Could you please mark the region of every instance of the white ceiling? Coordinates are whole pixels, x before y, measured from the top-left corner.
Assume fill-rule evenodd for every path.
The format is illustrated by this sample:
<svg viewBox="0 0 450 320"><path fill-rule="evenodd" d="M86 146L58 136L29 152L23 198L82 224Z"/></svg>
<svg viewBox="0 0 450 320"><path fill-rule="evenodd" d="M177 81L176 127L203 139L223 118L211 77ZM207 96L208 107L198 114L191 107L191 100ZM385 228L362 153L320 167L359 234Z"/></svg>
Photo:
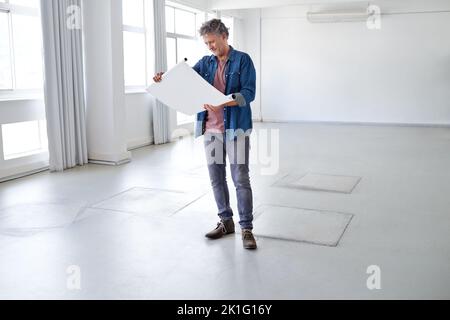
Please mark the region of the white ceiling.
<svg viewBox="0 0 450 320"><path fill-rule="evenodd" d="M376 4L381 6L382 11L395 10L446 10L450 10L450 0L374 0L372 1L368 0L364 1L360 0L208 0L207 5L210 10L250 9L276 7L298 5L318 5L322 7L327 6L337 8L340 6L347 6L354 4Z"/></svg>
<svg viewBox="0 0 450 320"><path fill-rule="evenodd" d="M342 3L342 0L209 0L208 5L210 9L215 10L240 9L260 8L275 7L291 5L304 5L326 3ZM346 3L353 2L361 2L361 0L347 0Z"/></svg>

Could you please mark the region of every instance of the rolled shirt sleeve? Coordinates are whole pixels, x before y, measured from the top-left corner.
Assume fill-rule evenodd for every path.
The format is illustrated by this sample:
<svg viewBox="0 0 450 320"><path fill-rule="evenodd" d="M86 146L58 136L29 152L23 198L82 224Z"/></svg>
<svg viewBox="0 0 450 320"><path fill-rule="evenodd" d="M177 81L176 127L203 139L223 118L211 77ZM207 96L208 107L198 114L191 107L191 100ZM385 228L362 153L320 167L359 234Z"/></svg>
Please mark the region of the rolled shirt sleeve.
<svg viewBox="0 0 450 320"><path fill-rule="evenodd" d="M244 107L248 105L255 99L256 85L256 71L253 63L249 55L245 54L242 63L240 71L240 78L241 88L240 92L237 92L232 95L232 98L237 102L240 107Z"/></svg>

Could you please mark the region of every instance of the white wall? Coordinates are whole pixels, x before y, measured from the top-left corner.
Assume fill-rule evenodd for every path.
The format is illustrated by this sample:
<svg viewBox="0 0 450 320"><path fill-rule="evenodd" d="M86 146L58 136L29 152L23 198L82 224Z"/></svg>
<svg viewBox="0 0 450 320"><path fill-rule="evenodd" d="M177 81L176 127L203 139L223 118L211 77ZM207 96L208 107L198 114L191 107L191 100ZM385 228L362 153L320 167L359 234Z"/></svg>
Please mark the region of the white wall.
<svg viewBox="0 0 450 320"><path fill-rule="evenodd" d="M131 154L127 152L126 129L126 120L124 81L123 41L122 30L122 0L97 0L95 1L84 1L83 19L84 23L85 77L86 108L88 153L89 161L116 164L122 163L130 160Z"/></svg>
<svg viewBox="0 0 450 320"><path fill-rule="evenodd" d="M261 9L250 9L248 10L223 10L222 13L231 16L235 17L234 30L234 47L239 50L248 53L252 59L256 70L257 79L256 86L256 94L255 99L251 104L253 120L259 121L261 118L261 65L260 42L261 38L260 29L260 25Z"/></svg>
<svg viewBox="0 0 450 320"><path fill-rule="evenodd" d="M308 6L295 6L261 9L261 69L259 73L261 80L261 100L262 116L265 121L318 121L441 124L450 124L450 28L450 13L407 13L415 11L449 10L450 3L441 1L427 2L412 1L408 7L408 2L397 3L388 8L381 3L382 12L389 12L393 15L382 15L381 30L368 30L364 23L346 23L312 24L306 21L305 13ZM258 48L256 18L247 16L245 26L246 48L257 62ZM248 13L255 10L244 10Z"/></svg>
<svg viewBox="0 0 450 320"><path fill-rule="evenodd" d="M153 100L149 94L145 93L138 93L134 94L126 94L125 98L126 114L127 142L128 150L151 144L154 142L153 131L153 113L152 115Z"/></svg>
<svg viewBox="0 0 450 320"><path fill-rule="evenodd" d="M260 27L261 9L254 9L252 10L244 10L245 17L243 27L246 30L250 30L250 32L244 32L244 42L243 51L247 52L251 57L255 67L256 71L257 78L256 85L256 93L255 100L251 103L252 111L252 116L254 120L261 120L262 109L261 100L262 92L261 83L262 79L261 66L261 51L260 53L261 45L261 31Z"/></svg>
<svg viewBox="0 0 450 320"><path fill-rule="evenodd" d="M262 108L263 120L304 121L381 122L439 124L450 124L450 40L450 13L414 14L383 16L381 30L370 30L362 23L312 24L299 17L281 19L269 12L264 13L262 21Z"/></svg>

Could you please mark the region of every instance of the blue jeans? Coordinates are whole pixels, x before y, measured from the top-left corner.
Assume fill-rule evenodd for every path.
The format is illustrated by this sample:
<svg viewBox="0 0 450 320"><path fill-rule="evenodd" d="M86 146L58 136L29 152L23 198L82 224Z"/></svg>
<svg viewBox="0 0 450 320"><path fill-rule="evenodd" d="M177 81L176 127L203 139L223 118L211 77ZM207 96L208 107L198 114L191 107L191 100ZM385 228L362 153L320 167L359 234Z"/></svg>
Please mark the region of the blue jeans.
<svg viewBox="0 0 450 320"><path fill-rule="evenodd" d="M240 219L239 223L242 229L253 229L252 220L253 222L253 199L249 176L249 153L250 145L249 136L239 136L232 140L225 140L225 134L205 133L204 140L205 151L207 159L208 169L211 183L218 210L219 217L223 220L228 220L232 218L233 212L230 206L229 193L226 177L226 157L228 153L232 178L236 189L238 209Z"/></svg>

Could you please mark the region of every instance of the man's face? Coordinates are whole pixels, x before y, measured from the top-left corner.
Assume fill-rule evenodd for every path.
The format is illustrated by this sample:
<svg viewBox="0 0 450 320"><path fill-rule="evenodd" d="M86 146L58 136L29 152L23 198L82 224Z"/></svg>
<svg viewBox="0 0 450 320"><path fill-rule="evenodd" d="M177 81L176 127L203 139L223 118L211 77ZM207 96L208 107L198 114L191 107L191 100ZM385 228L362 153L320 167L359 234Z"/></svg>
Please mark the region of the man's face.
<svg viewBox="0 0 450 320"><path fill-rule="evenodd" d="M203 39L209 50L216 56L222 56L224 53L228 43L227 44L227 39L226 34L219 35L215 34L208 34L210 33L203 35Z"/></svg>

